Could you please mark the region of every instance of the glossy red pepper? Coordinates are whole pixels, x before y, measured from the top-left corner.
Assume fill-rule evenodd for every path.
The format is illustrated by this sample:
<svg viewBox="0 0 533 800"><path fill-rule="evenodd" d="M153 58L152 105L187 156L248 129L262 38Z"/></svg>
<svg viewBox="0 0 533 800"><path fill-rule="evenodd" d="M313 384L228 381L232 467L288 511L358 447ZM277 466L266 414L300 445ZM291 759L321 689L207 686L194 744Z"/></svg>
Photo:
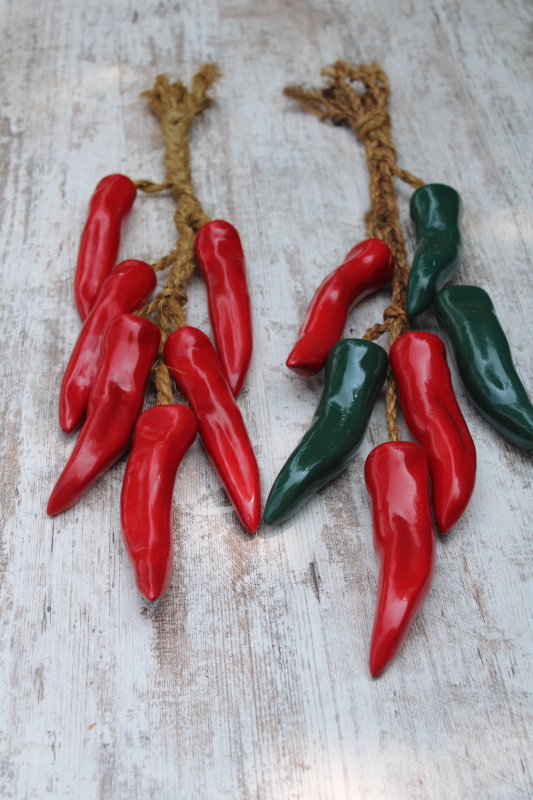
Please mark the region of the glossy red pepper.
<svg viewBox="0 0 533 800"><path fill-rule="evenodd" d="M121 520L124 544L133 565L139 591L149 600L155 600L164 592L170 583L173 563L172 509L172 498L176 475L180 464L186 452L196 438L197 422L193 413L186 405L157 405L143 412L136 424L132 450L127 463L121 497Z"/></svg>
<svg viewBox="0 0 533 800"><path fill-rule="evenodd" d="M99 368L89 398L86 418L73 451L50 496L47 513L53 515L60 513L75 504L81 497L120 457L128 446L136 421L142 410L145 390L150 372L158 351L161 335L158 327L148 320L128 314L120 314L110 321L103 338Z"/></svg>
<svg viewBox="0 0 533 800"><path fill-rule="evenodd" d="M239 235L233 225L222 220L214 220L202 226L196 237L195 244L198 263L207 287L209 313L215 345L229 384L235 397L239 394L247 374L251 358L253 341L250 300L247 283L245 259Z"/></svg>
<svg viewBox="0 0 533 800"><path fill-rule="evenodd" d="M103 282L116 263L120 244L121 226L124 219L130 212L137 193L135 185L128 177L118 174L105 177L98 184L90 201L88 216L81 238L74 285L76 303L82 322L86 319L93 306Z"/></svg>
<svg viewBox="0 0 533 800"><path fill-rule="evenodd" d="M259 526L261 511L260 478L256 458L239 409L236 403L213 345L208 337L200 330L187 326L174 331L167 339L164 349L164 358L180 390L196 415L200 437L207 453L244 527L252 534Z"/></svg>
<svg viewBox="0 0 533 800"><path fill-rule="evenodd" d="M370 452L365 465L365 482L371 498L375 549L380 561L377 606L371 642L369 663L371 675L376 678L381 675L398 652L429 591L434 574L435 552L435 537L430 508L428 459L421 445L410 442L385 442Z"/></svg>
<svg viewBox="0 0 533 800"><path fill-rule="evenodd" d="M343 333L349 311L356 303L385 285L391 280L394 269L394 259L388 246L380 239L368 239L355 246L347 255L342 265L326 277L314 294L298 333L298 338L286 362L286 367L303 376L315 375L324 365L329 352L335 343L342 338Z"/></svg>
<svg viewBox="0 0 533 800"><path fill-rule="evenodd" d="M111 319L121 313L130 313L141 307L147 300L156 286L156 277L153 269L143 261L128 260L120 263L104 281L94 306L82 327L72 353L63 378L60 395L59 412L60 426L65 433L70 433L80 424L86 411L89 394L97 372L100 353L101 339Z"/></svg>
<svg viewBox="0 0 533 800"><path fill-rule="evenodd" d="M444 343L438 336L425 332L417 331L403 334L395 341L390 350L390 362L396 381L403 414L409 430L424 448L428 456L432 485L433 506L437 525L441 533L447 533L463 514L474 489L476 473L476 449L454 394Z"/></svg>

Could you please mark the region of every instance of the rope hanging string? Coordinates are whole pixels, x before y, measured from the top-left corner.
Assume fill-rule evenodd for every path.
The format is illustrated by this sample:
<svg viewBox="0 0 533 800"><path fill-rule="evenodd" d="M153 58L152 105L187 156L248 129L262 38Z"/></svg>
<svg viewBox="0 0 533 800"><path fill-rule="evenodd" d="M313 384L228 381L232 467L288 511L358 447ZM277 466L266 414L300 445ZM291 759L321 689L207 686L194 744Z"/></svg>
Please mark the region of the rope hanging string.
<svg viewBox="0 0 533 800"><path fill-rule="evenodd" d="M154 368L154 379L159 404L169 404L174 402L171 377L162 357L162 348L172 329L186 325L186 314L184 308L187 302L186 282L194 272L195 260L194 240L197 232L209 219L195 194L191 175L188 137L194 118L214 101L205 94L220 74L217 65L205 63L193 77L190 90L179 81L171 85L166 75L158 76L152 89L143 93L148 99L149 106L160 120L162 137L165 147L164 161L167 180L158 184L145 180L138 180L134 182L141 191L151 194L169 189L177 203L174 220L178 235L176 246L165 256L152 265L155 271L171 268L166 283L151 302L137 313L143 316L153 316L162 333L159 357Z"/></svg>
<svg viewBox="0 0 533 800"><path fill-rule="evenodd" d="M391 344L410 327L406 309L406 293L409 270L405 241L400 223L396 189L393 180L394 175L416 189L425 183L396 164L396 151L391 134L391 122L387 107L390 92L388 77L378 64L351 66L343 61L337 61L332 67L321 70L326 79L326 88L306 90L300 87L288 87L283 92L321 120L330 120L337 124L348 123L365 145L370 187L370 208L364 218L368 238L379 238L388 245L395 259L391 301L383 314L383 323L378 323L367 330L363 338L372 341L389 331ZM398 441L397 410L398 398L393 374L389 371L386 405L386 418L389 441ZM351 84L355 81L362 82L366 90L360 94Z"/></svg>

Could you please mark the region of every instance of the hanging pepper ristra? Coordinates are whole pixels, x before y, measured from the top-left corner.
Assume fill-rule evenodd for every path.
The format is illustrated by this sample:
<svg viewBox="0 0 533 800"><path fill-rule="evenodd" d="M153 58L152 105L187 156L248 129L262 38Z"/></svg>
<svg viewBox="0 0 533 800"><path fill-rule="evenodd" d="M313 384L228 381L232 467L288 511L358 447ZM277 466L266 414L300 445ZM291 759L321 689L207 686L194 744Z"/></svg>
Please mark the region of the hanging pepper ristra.
<svg viewBox="0 0 533 800"><path fill-rule="evenodd" d="M389 373L386 416L389 442L376 447L368 456L365 473L372 502L376 546L380 560L380 585L370 660L371 674L378 677L395 656L430 588L433 572L435 537L429 508L429 474L425 452L418 444L399 442L396 420L397 395L394 377ZM391 303L384 313L384 322L371 327L363 338L372 340L389 331L391 344L409 327L405 306L408 268L405 243L400 223L393 174L417 188L424 183L397 166L387 107L389 88L387 76L377 64L353 66L339 60L330 68L323 71L328 85L322 90L285 89L285 93L321 119L330 119L336 123L348 122L364 143L370 179L371 208L365 217L367 236L380 238L389 245L395 260ZM360 95L353 87L353 81L362 81L366 91ZM403 610L397 599L403 594L406 599Z"/></svg>
<svg viewBox="0 0 533 800"><path fill-rule="evenodd" d="M459 373L469 394L477 409L498 432L515 445L529 451L533 450L533 405L515 368L508 340L497 316L490 296L481 287L458 285L441 290L436 296L434 306L437 319L449 338L453 349Z"/></svg>
<svg viewBox="0 0 533 800"><path fill-rule="evenodd" d="M88 217L82 234L76 270L74 286L76 303L82 322L86 319L92 308L104 281L115 265L119 250L122 223L130 212L137 193L134 183L124 175L117 174L105 177L98 183L89 205Z"/></svg>
<svg viewBox="0 0 533 800"><path fill-rule="evenodd" d="M388 358L384 348L371 342L355 339L345 339L335 344L330 351L326 363L323 392L308 430L281 470L271 489L264 512L264 522L268 525L276 524L290 517L313 495L324 485L342 472L355 455L364 437L375 401L387 375Z"/></svg>
<svg viewBox="0 0 533 800"><path fill-rule="evenodd" d="M287 367L298 374L307 377L315 374L323 368L331 348L342 336L348 314L351 308L365 297L383 287L391 280L394 270L394 259L388 246L379 239L369 239L359 243L351 249L340 266L326 277L316 291L308 307L302 324L298 332L298 338L286 362Z"/></svg>

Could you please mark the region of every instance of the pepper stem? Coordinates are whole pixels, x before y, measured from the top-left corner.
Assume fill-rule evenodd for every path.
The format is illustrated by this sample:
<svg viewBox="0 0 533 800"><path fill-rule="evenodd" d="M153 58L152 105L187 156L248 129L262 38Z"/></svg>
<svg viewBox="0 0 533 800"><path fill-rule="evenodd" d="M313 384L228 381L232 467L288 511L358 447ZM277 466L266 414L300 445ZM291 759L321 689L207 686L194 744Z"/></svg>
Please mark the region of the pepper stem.
<svg viewBox="0 0 533 800"><path fill-rule="evenodd" d="M406 310L406 292L409 269L405 241L400 223L396 189L392 178L396 176L416 189L425 183L396 164L396 150L391 133L391 122L387 107L390 92L388 77L378 64L351 66L343 61L338 61L329 68L322 70L327 86L323 89L304 90L300 87L287 87L283 93L296 101L306 110L323 120L330 120L336 124L348 123L365 145L367 166L369 171L370 208L364 217L368 238L379 238L388 245L395 259L395 269L393 277L391 302L383 314L383 322L370 327L362 338L372 341L389 331L391 344L410 327ZM395 381L391 371L389 371L386 405L386 416L389 441L398 441L399 434L396 422L398 401ZM364 83L365 91L360 93L351 85L355 80Z"/></svg>
<svg viewBox="0 0 533 800"><path fill-rule="evenodd" d="M162 137L165 145L165 163L166 181L158 184L145 180L135 181L136 186L143 192L151 194L170 189L177 203L174 222L179 235L176 245L171 251L152 265L155 271L171 268L165 286L156 295L154 299L137 313L143 316L154 316L162 335L159 356L154 368L154 380L157 391L158 404L169 404L174 402L171 376L162 356L163 347L173 328L180 328L186 324L186 314L184 308L187 302L186 281L191 277L196 263L194 245L196 233L209 219L196 195L192 182L188 136L195 117L214 101L205 93L221 74L215 64L204 64L193 77L190 90L179 81L171 85L166 75L158 76L152 89L140 95L148 98L149 106L160 120Z"/></svg>

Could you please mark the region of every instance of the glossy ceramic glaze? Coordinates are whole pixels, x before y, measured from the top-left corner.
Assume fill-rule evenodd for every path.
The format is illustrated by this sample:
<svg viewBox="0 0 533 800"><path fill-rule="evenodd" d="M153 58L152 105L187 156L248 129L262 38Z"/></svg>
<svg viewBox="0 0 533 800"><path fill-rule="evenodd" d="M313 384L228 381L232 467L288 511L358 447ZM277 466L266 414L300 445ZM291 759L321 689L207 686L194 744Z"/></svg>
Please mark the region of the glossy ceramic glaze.
<svg viewBox="0 0 533 800"><path fill-rule="evenodd" d="M298 334L298 338L285 364L295 372L304 376L312 376L322 369L333 345L342 337L348 313L355 303L381 288L391 280L394 269L394 261L391 251L385 243L378 239L369 239L358 244L348 253L342 265L326 277L313 296Z"/></svg>
<svg viewBox="0 0 533 800"><path fill-rule="evenodd" d="M291 516L319 489L343 471L355 454L363 439L377 395L386 377L388 368L388 358L384 349L375 343L357 339L345 339L334 345L326 362L324 389L309 429L287 461L273 484L264 512L264 522L268 525L276 524Z"/></svg>
<svg viewBox="0 0 533 800"><path fill-rule="evenodd" d="M170 404L151 407L142 413L136 424L132 449L126 467L121 497L121 521L124 545L134 568L137 585L141 593L149 600L154 601L164 592L170 583L173 563L172 507L173 490L178 469L185 454L195 439L197 432L197 423L194 413L186 406Z"/></svg>
<svg viewBox="0 0 533 800"><path fill-rule="evenodd" d="M103 283L93 308L83 324L66 369L61 386L59 408L59 420L62 430L66 433L72 432L81 422L85 413L89 396L98 368L101 340L110 320L121 313L130 313L141 307L147 300L156 286L156 277L153 269L145 261L127 260L117 265Z"/></svg>
<svg viewBox="0 0 533 800"><path fill-rule="evenodd" d="M429 591L433 577L435 560L435 536L430 509L428 460L424 450L420 445L410 442L400 441L383 443L370 452L365 465L365 482L371 499L375 549L380 562L377 603L370 649L369 667L372 675L375 679L380 676L397 654Z"/></svg>
<svg viewBox="0 0 533 800"><path fill-rule="evenodd" d="M247 282L245 259L239 235L233 225L222 220L213 220L202 227L196 237L195 246L198 263L207 287L209 313L216 349L231 389L235 397L239 394L247 374L252 354L253 340L250 299Z"/></svg>
<svg viewBox="0 0 533 800"><path fill-rule="evenodd" d="M53 515L60 513L75 504L80 498L122 455L129 443L136 422L142 410L145 390L150 372L158 351L161 335L158 327L148 320L128 314L122 314L111 320L104 335L98 372L89 397L86 419L77 440L73 451L50 496L47 513Z"/></svg>
<svg viewBox="0 0 533 800"><path fill-rule="evenodd" d="M435 300L435 312L451 343L461 377L474 403L482 415L506 438L517 446L527 450L533 450L533 406L514 365L509 343L496 314L491 298L482 288L474 286L454 286L440 291Z"/></svg>
<svg viewBox="0 0 533 800"><path fill-rule="evenodd" d="M441 533L447 533L463 514L474 489L476 474L476 449L454 393L443 340L433 334L419 331L405 333L394 342L389 353L391 365L395 378L404 418L411 433L425 449L429 462L434 512L437 526Z"/></svg>
<svg viewBox="0 0 533 800"><path fill-rule="evenodd" d="M409 277L407 293L407 311L410 316L416 317L428 308L433 302L436 292L449 281L460 265L462 257L462 239L460 229L460 221L462 214L462 204L460 196L456 190L444 184L427 184L416 190L411 197L410 208L411 216L415 224L417 240L415 253Z"/></svg>
<svg viewBox="0 0 533 800"><path fill-rule="evenodd" d="M115 265L119 251L122 222L130 212L136 196L137 190L132 181L124 175L117 174L105 177L98 184L90 201L88 215L81 239L74 284L76 304L82 321L86 319L95 302L103 282Z"/></svg>
<svg viewBox="0 0 533 800"><path fill-rule="evenodd" d="M196 416L199 434L206 451L244 527L251 533L256 531L260 521L261 509L260 478L256 458L241 414L227 381L223 367L209 338L201 331L188 325L173 332L165 343L164 358L178 387Z"/></svg>

